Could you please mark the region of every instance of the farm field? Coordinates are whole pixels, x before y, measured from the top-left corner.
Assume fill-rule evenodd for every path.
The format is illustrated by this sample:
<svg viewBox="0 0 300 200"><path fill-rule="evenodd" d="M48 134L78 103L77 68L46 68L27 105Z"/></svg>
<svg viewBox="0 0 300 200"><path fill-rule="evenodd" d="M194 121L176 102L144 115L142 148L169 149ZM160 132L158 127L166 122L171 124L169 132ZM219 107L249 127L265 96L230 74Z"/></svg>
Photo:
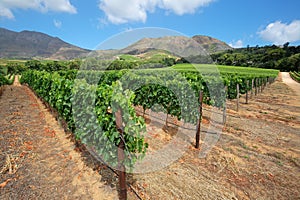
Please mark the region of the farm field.
<svg viewBox="0 0 300 200"><path fill-rule="evenodd" d="M300 134L300 120L299 116L300 108L300 101L299 89L300 85L291 80L287 73L281 73L278 81L266 88L264 92L258 95L247 104L242 104L239 112L235 112L235 100L227 101L229 115L227 124L224 128L220 139L217 144L208 155L206 158L198 159L199 151L192 147L184 155L184 156L165 169L159 172L136 176L137 182L142 191L145 191L148 199L159 199L163 198L170 199L295 199L299 198L299 168L300 154L299 150ZM156 137L162 140L168 140L163 131L156 129L157 133ZM204 112L203 126L207 127L210 122L204 117L210 114Z"/></svg>
<svg viewBox="0 0 300 200"><path fill-rule="evenodd" d="M235 111L235 100L227 100L228 112L227 123L217 144L205 158L199 158L199 151L193 147L194 142L193 135L186 135L190 144L183 156L164 169L146 174L133 174L128 180L143 199L266 199L270 198L283 199L297 199L299 195L299 140L300 121L299 116L299 85L292 81L286 73L282 73L278 80L269 86L261 93L251 99L247 105L242 103L239 112ZM105 167L96 164L84 154L78 155L77 150L51 116L29 90L16 85L6 86L1 100L1 117L2 121L1 134L2 149L1 157L6 161L8 154L13 168L1 174L0 182L3 186L0 196L7 197L11 195L31 195L35 197L39 196L47 198L59 184L60 188L54 197L58 199L64 197L67 191L76 191L74 197L83 197L88 194L95 197L103 195L103 199L109 199L109 193L113 195L117 187L117 177ZM169 142L176 132L176 127L171 127L166 131L163 126L164 121L156 118L154 113L146 112L146 124L148 135L146 139L149 144L149 152L158 149L163 145ZM211 122L209 110L209 106L205 106L202 124L203 128L202 137L207 137L207 127ZM89 188L89 182L99 182L99 186ZM80 162L85 170L73 168ZM30 182L30 189L24 190L23 186ZM101 175L96 175L92 168L99 170ZM138 199L133 193L129 193L131 199ZM51 173L50 181L43 174ZM39 130L43 130L41 135L37 136ZM1 168L5 169L5 164L1 163ZM61 179L61 174L65 174L65 178ZM74 182L77 177L80 183ZM175 118L172 123L178 123ZM99 191L96 187L104 188ZM32 116L28 122L28 115ZM20 147L12 149L16 145Z"/></svg>
<svg viewBox="0 0 300 200"><path fill-rule="evenodd" d="M202 0L180 1L163 0L123 1L93 0L89 1L67 0L58 1L50 0L0 0L0 200L194 200L300 200L300 24L299 13L300 1L287 2L279 1L226 1Z"/></svg>
<svg viewBox="0 0 300 200"><path fill-rule="evenodd" d="M198 71L203 74L211 72L217 72L217 70L220 74L231 73L235 73L249 75L256 75L258 74L263 75L267 74L268 75L276 75L278 74L278 70L270 69L265 69L249 67L229 66L222 65L202 64L177 64L171 67L174 69L178 71L187 71L185 70L192 71Z"/></svg>

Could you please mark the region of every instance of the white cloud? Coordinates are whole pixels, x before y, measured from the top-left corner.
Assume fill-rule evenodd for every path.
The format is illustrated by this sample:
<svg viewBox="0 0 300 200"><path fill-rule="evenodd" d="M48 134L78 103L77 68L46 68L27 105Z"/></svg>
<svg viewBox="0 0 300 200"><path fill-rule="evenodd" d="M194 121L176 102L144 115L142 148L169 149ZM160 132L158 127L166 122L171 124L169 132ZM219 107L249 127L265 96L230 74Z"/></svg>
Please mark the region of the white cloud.
<svg viewBox="0 0 300 200"><path fill-rule="evenodd" d="M231 46L233 48L241 48L245 45L243 45L243 41L241 40L237 40L236 42L230 43L229 42L229 46Z"/></svg>
<svg viewBox="0 0 300 200"><path fill-rule="evenodd" d="M1 6L1 3L0 6L0 17L4 17L9 19L13 19L14 17L13 12L12 14L11 10Z"/></svg>
<svg viewBox="0 0 300 200"><path fill-rule="evenodd" d="M164 9L168 12L172 12L178 15L181 15L189 13L194 13L199 8L208 5L215 0L192 0L188 1L180 0L125 0L127 1L121 0L100 0L99 4L99 8L105 13L107 18L111 23L118 24L132 22L136 21L137 22L145 22L147 18L147 14L155 11L156 8Z"/></svg>
<svg viewBox="0 0 300 200"><path fill-rule="evenodd" d="M54 18L53 22L55 27L57 28L61 28L62 24L62 22L58 20L55 20Z"/></svg>
<svg viewBox="0 0 300 200"><path fill-rule="evenodd" d="M173 12L178 15L181 15L189 13L194 13L199 7L203 7L208 5L213 1L211 0L194 0L190 1L178 0L162 0L161 2L161 6L159 6L163 9L171 10Z"/></svg>
<svg viewBox="0 0 300 200"><path fill-rule="evenodd" d="M53 11L56 12L65 12L74 14L78 12L77 11L75 7L71 4L69 0L0 0L0 17L3 17L11 19L14 18L13 11L13 10L18 9L32 9L37 10L43 12Z"/></svg>
<svg viewBox="0 0 300 200"><path fill-rule="evenodd" d="M77 13L77 11L75 7L71 4L69 0L41 0L42 4L44 3L44 8L45 6L46 10L50 10L60 12L64 12L73 14Z"/></svg>
<svg viewBox="0 0 300 200"><path fill-rule="evenodd" d="M262 39L266 40L267 41L272 42L276 45L281 45L287 42L295 42L300 40L300 20L295 20L289 24L282 23L281 21L277 21L273 23L271 23L263 30L259 32L258 33Z"/></svg>
<svg viewBox="0 0 300 200"><path fill-rule="evenodd" d="M128 22L129 21L140 21L145 22L147 16L146 11L146 7L142 7L142 1L136 0L102 0L99 5L99 8L105 12L107 17L109 21L115 24L119 24Z"/></svg>

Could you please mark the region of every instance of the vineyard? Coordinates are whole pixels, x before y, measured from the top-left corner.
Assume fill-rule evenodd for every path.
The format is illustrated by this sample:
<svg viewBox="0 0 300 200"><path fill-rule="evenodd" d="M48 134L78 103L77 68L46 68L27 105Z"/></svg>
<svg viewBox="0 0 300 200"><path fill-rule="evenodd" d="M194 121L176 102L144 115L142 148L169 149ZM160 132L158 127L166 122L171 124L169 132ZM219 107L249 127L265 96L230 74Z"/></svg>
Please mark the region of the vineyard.
<svg viewBox="0 0 300 200"><path fill-rule="evenodd" d="M137 162L141 161L158 146L153 142L161 142L161 137L152 131L156 129L153 123L149 124L149 110L154 113L164 112L166 118L160 121L167 127L171 129L161 129L167 132L161 132L160 135L173 135L173 119L198 127L200 121L204 119L201 138L209 133L206 128L210 110L206 108L215 107L222 111L228 109L229 120L223 130L227 131L232 130L232 120L243 115L247 116L247 123L249 119L248 109L252 109L256 99L249 99L249 104L242 103L240 111L232 111L233 105L242 94L261 92L264 87L267 92L269 87L274 88L273 83L277 77L279 71L253 68L243 68L226 66L196 65L180 64L169 68L159 69L105 71L73 70L66 70L51 72L32 70L28 70L23 73L20 80L23 84L27 84L49 107L59 113L59 118L66 122L69 131L73 132L75 138L83 143L105 163L116 170L121 170L119 152L119 148L123 149L124 155L121 161L127 172L134 170ZM191 174L196 166L203 165L202 161L194 158L198 151L193 147L195 143L188 143L190 149L188 155L183 156L175 166L179 167L179 162ZM143 192L146 187L149 195L160 197L165 194L154 185L152 189L144 184L136 183L135 188L140 195L147 195ZM232 180L230 168L225 167L231 162L227 156L224 160L218 161L217 171L211 170L217 174L219 169L227 172L230 184ZM259 144L249 144L250 139L246 144L238 142L238 154L245 151L255 151ZM174 169L167 169L160 172L165 174L149 174L142 178L146 182L157 176L167 178ZM214 155L210 154L205 162L205 167L209 167L211 163L215 163ZM186 192L182 184L180 194L184 193L195 196L195 188ZM264 109L258 112L265 115L272 111ZM183 175L181 182L187 184L188 177ZM12 82L14 75L3 77ZM258 131L259 137L265 137L263 133ZM245 155L241 155L243 159L249 159ZM227 141L236 141L236 134L233 139ZM246 131L245 136L241 135L239 137L243 138L248 135ZM258 100L263 93L256 96ZM281 118L290 117L283 114ZM196 130L195 130L192 140L195 138ZM239 175L241 171L233 171ZM167 188L167 184L160 187ZM191 164L195 161L197 165ZM223 137L228 137L226 133ZM122 191L122 187L117 189ZM245 123L243 126L248 127ZM142 198L149 199L144 196Z"/></svg>
<svg viewBox="0 0 300 200"><path fill-rule="evenodd" d="M197 110L198 106L199 91L203 91L204 95L203 102L206 104L218 107L223 107L226 98L233 99L237 97L237 93L236 86L239 85L239 93L244 94L254 88L265 85L274 81L278 74L278 70L271 70L251 68L244 68L220 66L216 69L210 66L202 65L197 69L181 65L177 65L172 69L146 70L130 70L96 72L94 71L79 71L75 70L67 71L60 71L53 73L34 71L28 71L23 74L21 81L28 84L43 98L61 114L68 123L71 130L75 128L73 120L71 107L72 89L75 80L85 80L86 85L98 85L98 88L108 87L108 90L113 90L112 85L119 79L122 83L123 90L129 89L134 92L134 98L132 98L132 104L136 106L142 106L144 110L152 108L155 105L161 105L167 114L182 119L186 122L196 124L198 118ZM107 103L107 107L112 105ZM227 89L225 93L225 86Z"/></svg>
<svg viewBox="0 0 300 200"><path fill-rule="evenodd" d="M300 83L300 73L298 72L290 72L290 74L291 78L299 83Z"/></svg>
<svg viewBox="0 0 300 200"><path fill-rule="evenodd" d="M131 158L124 162L130 171L135 162L145 154L148 146L142 135L145 130L145 124L143 118L136 116L133 106L142 106L144 115L147 108L158 112L163 111L169 116L175 117L179 120L196 125L201 117L199 111L199 91L203 91L203 103L218 107L223 108L226 98L232 99L238 96L236 85L240 86L239 94L244 94L248 91L274 81L279 71L272 70L218 66L216 70L212 66L200 65L193 69L189 66L177 65L172 69L147 70L97 71L81 71L73 70L50 73L42 71L29 70L22 74L21 83L26 83L42 98L52 107L57 110L60 116L67 122L69 130L73 131L78 139L88 145L92 145L105 161L115 167L118 163L116 146L124 139L126 158ZM115 125L116 119L115 114L119 108L123 111L124 138L119 138L119 133Z"/></svg>

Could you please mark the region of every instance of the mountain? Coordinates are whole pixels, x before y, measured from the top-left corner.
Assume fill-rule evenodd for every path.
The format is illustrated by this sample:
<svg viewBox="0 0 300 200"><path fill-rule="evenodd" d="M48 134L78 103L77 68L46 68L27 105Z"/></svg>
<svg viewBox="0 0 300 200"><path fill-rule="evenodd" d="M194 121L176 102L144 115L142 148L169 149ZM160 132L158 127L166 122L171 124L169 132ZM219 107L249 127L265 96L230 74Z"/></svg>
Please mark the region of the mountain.
<svg viewBox="0 0 300 200"><path fill-rule="evenodd" d="M67 43L56 37L53 37L43 33L32 31L25 31L17 32L11 31L0 27L0 58L30 59L32 58L53 59L65 60L79 57L83 57L85 55L90 52L90 51Z"/></svg>
<svg viewBox="0 0 300 200"><path fill-rule="evenodd" d="M57 37L53 37L43 33L32 31L28 31L14 32L0 27L0 58L29 59L48 59L67 60L75 58L80 58L86 56L92 51L78 47L65 42ZM232 48L224 42L214 38L207 36L196 35L191 38L180 36L168 36L157 38L144 38L125 48L120 50L102 50L94 52L88 56L95 56L104 58L109 57L113 58L119 54L124 54L141 55L152 51L159 50L165 53L180 57L194 56L199 55L205 55L230 49Z"/></svg>
<svg viewBox="0 0 300 200"><path fill-rule="evenodd" d="M231 47L227 44L226 43L215 38L209 37L211 36L195 35L197 36L193 36L192 39L199 43L201 45L202 45L205 50L210 53L214 53L222 51L225 51L233 48Z"/></svg>
<svg viewBox="0 0 300 200"><path fill-rule="evenodd" d="M232 48L224 42L214 38L207 36L202 36L198 35L191 38L180 36L168 36L157 38L144 38L129 46L121 50L120 52L126 54L131 54L136 55L140 54L157 49L163 50L171 53L177 56L186 57L186 56L205 55L221 51L224 51Z"/></svg>

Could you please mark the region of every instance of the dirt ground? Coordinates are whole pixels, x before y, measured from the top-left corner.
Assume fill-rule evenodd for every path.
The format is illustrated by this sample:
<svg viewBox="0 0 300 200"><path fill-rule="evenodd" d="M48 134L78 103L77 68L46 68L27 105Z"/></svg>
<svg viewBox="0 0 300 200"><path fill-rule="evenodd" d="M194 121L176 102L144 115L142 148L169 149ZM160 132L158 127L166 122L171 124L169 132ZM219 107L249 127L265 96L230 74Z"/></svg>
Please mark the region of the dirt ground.
<svg viewBox="0 0 300 200"><path fill-rule="evenodd" d="M195 127L180 123L175 120L169 120L169 128L164 127L164 116L158 113L146 112L147 130L146 139L149 144L149 150L143 164L136 168L138 173L130 175L128 181L137 192L142 199L252 199L300 199L300 85L292 81L287 73L281 73L278 80L265 88L263 92L251 98L249 104L245 104L244 96L240 98L240 110L236 112L236 100L227 101L227 122L225 126L221 123L223 117L219 114L211 114L223 112L204 106L204 118L201 125L201 145L199 150L194 148ZM24 86L6 86L0 101L0 199L117 199L116 187L117 183L117 177L105 167L97 167L84 155L76 150L76 146L71 142L55 120L29 89ZM128 199L138 199L131 191Z"/></svg>
<svg viewBox="0 0 300 200"><path fill-rule="evenodd" d="M227 101L227 125L222 127L221 123L212 123L212 118L220 121L220 117L212 116L208 105L204 109L204 118L202 122L202 130L201 134L202 142L209 138L212 133L208 131L209 125L219 127L222 133L214 134L219 137L217 142L204 157L200 155L205 144L202 144L200 150L193 148L195 131L184 132L190 144L184 151L183 155L167 167L150 173L134 175L136 188L142 193L144 199L245 199L300 199L300 85L292 80L287 73L281 73L277 81L265 88L263 92L251 98L249 104L245 104L245 96L241 97L239 112L236 112L236 100ZM150 151L161 147L170 142L178 130L172 130L167 134L157 124L150 122L147 127L150 137L146 138L150 144ZM156 118L150 113L148 117L151 122ZM157 163L165 161L157 159Z"/></svg>
<svg viewBox="0 0 300 200"><path fill-rule="evenodd" d="M4 92L0 98L0 193L0 199L86 199L118 199L116 190L112 189L103 182L101 175L85 164L81 153L77 152L74 145L67 137L63 130L42 104L28 88L19 84L17 77L13 86L5 86Z"/></svg>

